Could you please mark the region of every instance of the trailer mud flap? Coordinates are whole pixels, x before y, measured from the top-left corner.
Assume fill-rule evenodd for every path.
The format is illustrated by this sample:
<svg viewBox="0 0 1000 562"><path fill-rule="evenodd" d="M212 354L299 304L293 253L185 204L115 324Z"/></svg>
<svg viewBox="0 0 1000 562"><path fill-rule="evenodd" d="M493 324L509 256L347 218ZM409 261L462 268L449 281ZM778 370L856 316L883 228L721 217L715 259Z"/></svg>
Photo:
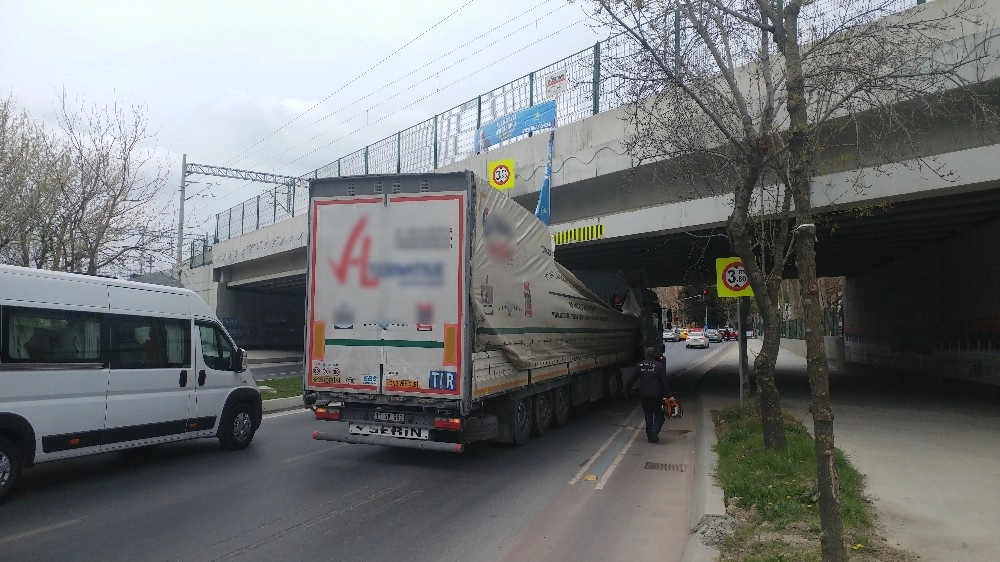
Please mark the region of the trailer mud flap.
<svg viewBox="0 0 1000 562"><path fill-rule="evenodd" d="M415 440L402 439L390 437L346 434L342 435L316 431L312 433L314 440L321 440L342 442L352 444L359 444L376 445L447 452L460 453L464 452L464 445L460 443L451 443Z"/></svg>

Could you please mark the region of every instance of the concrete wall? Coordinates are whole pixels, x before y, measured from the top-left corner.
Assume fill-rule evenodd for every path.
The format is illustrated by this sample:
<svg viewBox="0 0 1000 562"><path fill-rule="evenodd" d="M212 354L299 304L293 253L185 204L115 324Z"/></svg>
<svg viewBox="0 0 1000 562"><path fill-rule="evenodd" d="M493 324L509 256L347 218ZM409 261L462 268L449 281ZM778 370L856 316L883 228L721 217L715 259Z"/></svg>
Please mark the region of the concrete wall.
<svg viewBox="0 0 1000 562"><path fill-rule="evenodd" d="M865 274L847 280L845 304L845 357L847 361L911 373L950 377L1000 385L1000 279L997 243L1000 239L1000 219L945 243L929 247Z"/></svg>
<svg viewBox="0 0 1000 562"><path fill-rule="evenodd" d="M194 291L212 308L240 347L259 348L289 348L300 349L303 344L305 317L305 295L243 290L232 288L227 283L214 280L217 275L212 264L181 271L181 282L185 287ZM272 260L281 263L280 255Z"/></svg>
<svg viewBox="0 0 1000 562"><path fill-rule="evenodd" d="M276 294L252 291L234 291L221 286L218 292L219 305L217 311L217 315L240 346L251 348L266 348L273 349L288 348L301 349L304 341L305 309L305 295L294 295Z"/></svg>

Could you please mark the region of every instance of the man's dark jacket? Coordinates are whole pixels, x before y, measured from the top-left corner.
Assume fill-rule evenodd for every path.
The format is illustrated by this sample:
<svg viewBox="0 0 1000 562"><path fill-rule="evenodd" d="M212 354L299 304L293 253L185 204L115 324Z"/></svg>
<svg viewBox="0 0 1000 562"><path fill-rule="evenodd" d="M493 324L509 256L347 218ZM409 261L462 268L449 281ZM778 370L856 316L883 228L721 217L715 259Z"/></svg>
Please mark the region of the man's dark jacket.
<svg viewBox="0 0 1000 562"><path fill-rule="evenodd" d="M630 391L635 380L638 376L640 393L641 397L658 398L665 398L671 395L664 365L657 361L650 359L646 359L638 364L632 375L625 384L625 392Z"/></svg>

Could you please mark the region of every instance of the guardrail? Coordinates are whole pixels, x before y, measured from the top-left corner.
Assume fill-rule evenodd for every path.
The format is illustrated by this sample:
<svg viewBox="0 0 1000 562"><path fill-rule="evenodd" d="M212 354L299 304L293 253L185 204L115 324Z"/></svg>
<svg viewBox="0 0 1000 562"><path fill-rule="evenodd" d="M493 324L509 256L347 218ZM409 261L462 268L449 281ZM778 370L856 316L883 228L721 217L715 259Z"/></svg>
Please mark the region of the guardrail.
<svg viewBox="0 0 1000 562"><path fill-rule="evenodd" d="M467 101L415 125L339 158L303 177L321 178L368 174L423 173L467 159L474 154L473 146L476 132L483 124L548 99L557 101L557 127L625 105L629 86L621 71L634 60L639 48L628 35L619 34ZM292 185L276 187L216 215L215 243L226 240L282 221L307 211L308 193L307 188ZM811 6L820 19L830 10L843 9L844 0L821 0ZM889 4L901 10L922 3L926 0L888 0ZM500 146L521 140L523 135L493 146ZM662 40L672 42L672 36ZM854 9L863 11L864 5Z"/></svg>

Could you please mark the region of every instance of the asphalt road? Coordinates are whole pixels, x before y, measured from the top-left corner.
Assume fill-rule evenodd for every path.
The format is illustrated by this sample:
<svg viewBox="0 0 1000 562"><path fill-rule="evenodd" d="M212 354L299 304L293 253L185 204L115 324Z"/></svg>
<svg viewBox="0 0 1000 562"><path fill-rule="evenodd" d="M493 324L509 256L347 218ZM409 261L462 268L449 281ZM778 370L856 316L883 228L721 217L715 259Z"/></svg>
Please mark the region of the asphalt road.
<svg viewBox="0 0 1000 562"><path fill-rule="evenodd" d="M461 455L312 441L312 430L345 431L343 424L316 421L304 410L268 414L249 450L224 452L214 440L177 443L145 451L109 454L39 465L24 472L21 485L0 509L0 558L14 560L310 560L435 560L616 559L639 556L678 561L689 533L695 416L668 422L660 445L645 443L637 399L595 404L577 412L569 425L517 448L491 443L477 444ZM690 377L724 358L735 342L697 351L668 343L668 368ZM698 407L691 397L685 407Z"/></svg>
<svg viewBox="0 0 1000 562"><path fill-rule="evenodd" d="M303 373L303 362L296 363L265 364L259 366L251 365L249 368L256 380L263 380L276 378L301 377Z"/></svg>

